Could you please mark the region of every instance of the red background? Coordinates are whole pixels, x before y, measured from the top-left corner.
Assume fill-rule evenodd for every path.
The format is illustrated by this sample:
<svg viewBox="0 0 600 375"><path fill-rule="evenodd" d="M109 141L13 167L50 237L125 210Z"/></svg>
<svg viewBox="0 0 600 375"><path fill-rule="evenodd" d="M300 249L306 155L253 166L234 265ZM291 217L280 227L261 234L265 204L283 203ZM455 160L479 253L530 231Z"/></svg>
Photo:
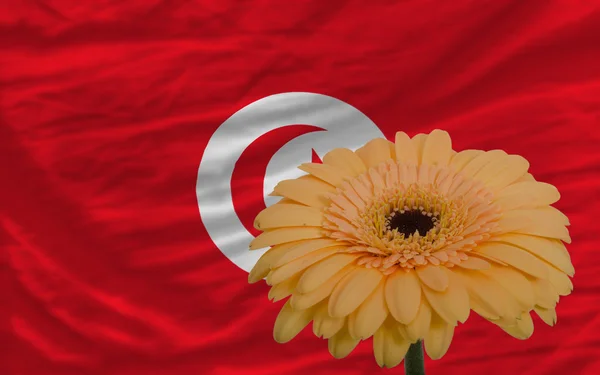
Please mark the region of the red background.
<svg viewBox="0 0 600 375"><path fill-rule="evenodd" d="M598 232L600 152L600 3L596 1L372 1L311 1L5 0L0 5L0 237L1 250L0 372L7 375L244 374L401 374L403 369L381 370L376 366L369 343L364 343L346 360L333 360L327 352L326 342L313 337L309 329L289 344L279 345L272 340L272 325L281 305L268 302L266 284L247 285L246 274L231 263L211 244L200 221L194 190L201 153L214 130L235 111L261 97L285 91L312 91L333 96L352 104L373 119L389 138L399 129L412 134L442 127L450 132L456 148L501 149L526 156L537 179L555 184L563 195L557 206L571 218L573 243L569 248L576 269L574 293L558 304L558 324L551 329L536 319L535 333L528 341L517 341L474 315L457 332L448 354L440 361L427 361L428 374L526 374L530 375L599 374L600 322ZM260 196L247 197L250 202L260 202Z"/></svg>

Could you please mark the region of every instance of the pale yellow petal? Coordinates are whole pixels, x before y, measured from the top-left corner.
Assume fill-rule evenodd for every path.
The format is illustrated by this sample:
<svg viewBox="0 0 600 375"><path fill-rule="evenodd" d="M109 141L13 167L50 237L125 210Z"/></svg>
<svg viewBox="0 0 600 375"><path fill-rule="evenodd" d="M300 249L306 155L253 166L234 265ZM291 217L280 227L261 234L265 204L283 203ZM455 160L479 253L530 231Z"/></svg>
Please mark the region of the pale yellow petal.
<svg viewBox="0 0 600 375"><path fill-rule="evenodd" d="M470 311L469 296L462 280L451 271L446 269L449 279L448 288L443 292L438 292L423 286L423 292L433 310L448 323L455 324L457 320L463 323L468 319Z"/></svg>
<svg viewBox="0 0 600 375"><path fill-rule="evenodd" d="M484 153L483 151L479 150L466 150L459 152L452 156L450 160L450 164L449 164L451 168L458 172L462 171L463 168L476 157Z"/></svg>
<svg viewBox="0 0 600 375"><path fill-rule="evenodd" d="M456 269L454 272L463 280L463 283L467 289L470 299L471 306L477 305L482 306L484 310L489 312L493 316L510 318L514 318L518 316L522 310L520 305L514 297L507 291L495 280L483 274L489 271L465 271Z"/></svg>
<svg viewBox="0 0 600 375"><path fill-rule="evenodd" d="M555 308L551 308L547 309L537 306L533 308L536 313L542 320L545 323L550 326L554 326L556 324L557 320L557 316Z"/></svg>
<svg viewBox="0 0 600 375"><path fill-rule="evenodd" d="M430 328L432 312L430 307L426 301L424 301L420 304L418 312L415 318L409 323L405 327L404 331L407 338L414 342L421 339L425 338Z"/></svg>
<svg viewBox="0 0 600 375"><path fill-rule="evenodd" d="M344 327L328 340L328 348L330 353L334 358L339 359L344 358L350 354L358 344L361 340L352 338L348 332L347 328Z"/></svg>
<svg viewBox="0 0 600 375"><path fill-rule="evenodd" d="M418 164L421 164L423 159L423 153L426 139L428 138L428 135L421 133L419 133L412 137L411 141L415 148L417 154Z"/></svg>
<svg viewBox="0 0 600 375"><path fill-rule="evenodd" d="M281 256L277 261L273 262L271 268L275 268L280 267L287 263L320 249L336 246L344 246L334 239L324 238L320 238L318 239L311 239L302 241L298 243L294 246L288 248L284 255Z"/></svg>
<svg viewBox="0 0 600 375"><path fill-rule="evenodd" d="M500 319L499 315L494 312L488 307L481 303L480 303L478 299L471 296L470 301L471 309L476 313L485 319L489 320L490 321L495 321L499 319Z"/></svg>
<svg viewBox="0 0 600 375"><path fill-rule="evenodd" d="M521 318L516 320L517 324L508 326L506 325L499 325L502 329L510 335L518 339L523 340L529 338L533 334L534 328L533 322L529 313L527 312L523 312L520 317Z"/></svg>
<svg viewBox="0 0 600 375"><path fill-rule="evenodd" d="M474 270L485 270L490 268L491 267L490 263L480 258L478 258L474 256L470 256L469 258L465 260L461 260L461 262L457 264L462 268Z"/></svg>
<svg viewBox="0 0 600 375"><path fill-rule="evenodd" d="M410 138L406 133L402 132L397 132L395 136L395 150L396 160L406 163L410 163L417 164L419 159L418 158L416 149L412 142Z"/></svg>
<svg viewBox="0 0 600 375"><path fill-rule="evenodd" d="M506 156L494 158L481 169L473 175L473 178L484 182L489 189L496 190L502 189L514 182L526 173L529 167L529 162L521 156L515 155L506 155Z"/></svg>
<svg viewBox="0 0 600 375"><path fill-rule="evenodd" d="M436 291L443 291L447 289L449 282L448 276L446 272L444 272L444 266L427 265L429 266L417 267L416 272L419 278L423 284Z"/></svg>
<svg viewBox="0 0 600 375"><path fill-rule="evenodd" d="M264 230L282 227L301 227L305 226L316 227L321 226L323 221L323 214L321 210L316 208L298 204L287 204L277 203L261 211L256 217L254 221L254 227L259 230Z"/></svg>
<svg viewBox="0 0 600 375"><path fill-rule="evenodd" d="M570 294L573 290L573 286L572 282L568 276L563 272L559 270L548 264L547 266L548 270L548 280L556 292L561 296L565 296Z"/></svg>
<svg viewBox="0 0 600 375"><path fill-rule="evenodd" d="M403 338L391 324L385 324L378 329L373 338L373 351L378 365L383 368L392 368L401 363L408 350L410 343Z"/></svg>
<svg viewBox="0 0 600 375"><path fill-rule="evenodd" d="M448 132L436 129L431 132L425 141L422 160L424 165L425 164L444 166L448 165L450 160L452 148L451 139Z"/></svg>
<svg viewBox="0 0 600 375"><path fill-rule="evenodd" d="M345 148L336 148L327 153L323 158L323 163L338 168L343 171L343 173L353 177L365 172L366 172L367 168L363 161L356 153L349 149Z"/></svg>
<svg viewBox="0 0 600 375"><path fill-rule="evenodd" d="M375 168L371 168L368 172L368 175L371 180L372 181L374 194L376 195L381 192L386 188L384 179L380 172Z"/></svg>
<svg viewBox="0 0 600 375"><path fill-rule="evenodd" d="M292 261L272 270L267 276L267 283L271 285L278 284L304 270L308 267L344 249L344 247L330 247L317 250L309 254Z"/></svg>
<svg viewBox="0 0 600 375"><path fill-rule="evenodd" d="M502 243L486 243L475 248L475 252L479 254L483 254L492 258L497 259L510 265L519 270L535 277L544 278L548 278L548 271L543 262L543 261L526 251L517 247Z"/></svg>
<svg viewBox="0 0 600 375"><path fill-rule="evenodd" d="M298 292L303 293L308 293L316 289L321 286L334 275L348 265L356 260L360 256L356 254L346 254L342 253L340 254L336 254L317 263L307 269L301 277L297 287Z"/></svg>
<svg viewBox="0 0 600 375"><path fill-rule="evenodd" d="M316 309L313 321L313 333L318 337L326 339L330 338L342 329L345 323L346 318L334 318L329 316L328 312L327 301L322 301Z"/></svg>
<svg viewBox="0 0 600 375"><path fill-rule="evenodd" d="M435 314L433 314L429 331L428 332L424 341L425 351L430 358L435 360L443 357L448 350L452 340L455 326L446 322L440 317Z"/></svg>
<svg viewBox="0 0 600 375"><path fill-rule="evenodd" d="M352 331L356 338L365 339L374 334L384 322L388 315L388 308L387 308L384 296L384 281L383 279L371 294L357 309L353 321L353 327Z"/></svg>
<svg viewBox="0 0 600 375"><path fill-rule="evenodd" d="M296 309L306 309L318 303L328 297L342 278L356 267L352 265L349 265L334 275L318 288L306 294L302 294L295 291L290 299L292 306Z"/></svg>
<svg viewBox="0 0 600 375"><path fill-rule="evenodd" d="M250 242L250 249L258 249L290 242L308 239L321 238L325 237L326 233L319 227L287 227L285 228L279 228L265 231L253 240Z"/></svg>
<svg viewBox="0 0 600 375"><path fill-rule="evenodd" d="M291 295L294 291L299 279L300 274L297 275L271 287L268 293L268 297L270 301L276 302L284 299Z"/></svg>
<svg viewBox="0 0 600 375"><path fill-rule="evenodd" d="M517 180L514 182L517 183L528 181L536 181L534 177L529 173L527 173L521 177Z"/></svg>
<svg viewBox="0 0 600 375"><path fill-rule="evenodd" d="M388 277L385 287L385 294L386 302L391 314L398 322L407 324L415 318L421 304L421 286L415 272L398 271Z"/></svg>
<svg viewBox="0 0 600 375"><path fill-rule="evenodd" d="M303 171L326 182L331 185L338 187L347 179L352 176L347 175L341 170L331 165L322 164L316 163L302 163L298 168Z"/></svg>
<svg viewBox="0 0 600 375"><path fill-rule="evenodd" d="M519 271L510 267L500 266L495 265L484 273L489 276L499 283L505 289L520 303L522 308L529 311L535 305L535 295L530 281Z"/></svg>
<svg viewBox="0 0 600 375"><path fill-rule="evenodd" d="M329 304L329 314L334 317L340 317L347 316L357 308L373 291L377 286L383 277L380 271L372 268L366 268L360 267L353 270L342 279L334 289L330 297Z"/></svg>
<svg viewBox="0 0 600 375"><path fill-rule="evenodd" d="M291 340L303 329L307 326L312 319L314 314L314 309L309 309L296 311L291 306L288 299L276 319L273 332L275 341L279 343L285 343Z"/></svg>
<svg viewBox="0 0 600 375"><path fill-rule="evenodd" d="M297 179L280 181L275 187L274 191L271 195L281 196L306 205L312 207L321 208L326 206L329 204L329 200L325 195L328 193L335 193L335 187L313 176L303 176Z"/></svg>
<svg viewBox="0 0 600 375"><path fill-rule="evenodd" d="M391 155L390 150L389 141L383 138L377 138L372 140L367 143L362 147L356 150L356 154L360 157L368 169L369 168L375 167L384 162L391 159Z"/></svg>
<svg viewBox="0 0 600 375"><path fill-rule="evenodd" d="M523 234L509 233L493 237L488 241L500 242L507 243L518 247L542 259L571 276L574 274L574 269L569 255L563 243L559 240Z"/></svg>
<svg viewBox="0 0 600 375"><path fill-rule="evenodd" d="M540 279L532 279L531 282L536 299L536 305L547 309L555 307L558 302L559 297L557 293L554 289L551 284L548 280Z"/></svg>
<svg viewBox="0 0 600 375"><path fill-rule="evenodd" d="M564 218L561 213L548 207L528 209L518 209L505 212L498 223L503 233L512 232L520 233L544 237L560 239L568 243L572 242L568 230L565 226Z"/></svg>
<svg viewBox="0 0 600 375"><path fill-rule="evenodd" d="M494 197L494 202L505 210L509 210L528 207L537 207L549 205L556 202L561 198L557 188L552 185L546 183L533 181L522 181L524 182L515 183L497 192Z"/></svg>
<svg viewBox="0 0 600 375"><path fill-rule="evenodd" d="M297 245L303 241L297 241L295 242L291 242L274 246L265 252L259 259L250 272L248 278L248 283L255 283L265 278L270 271L272 265L276 263L280 258L286 254L289 249Z"/></svg>
<svg viewBox="0 0 600 375"><path fill-rule="evenodd" d="M398 331L401 336L401 337L410 342L414 342L413 341L409 336L406 331L406 325L397 323L396 321L392 321L394 322L393 327L394 328ZM394 318L389 318L392 319Z"/></svg>
<svg viewBox="0 0 600 375"><path fill-rule="evenodd" d="M490 163L494 161L503 159L506 155L506 153L500 150L492 150L479 154L469 161L464 167L461 172L465 175L470 177L473 176L483 168Z"/></svg>

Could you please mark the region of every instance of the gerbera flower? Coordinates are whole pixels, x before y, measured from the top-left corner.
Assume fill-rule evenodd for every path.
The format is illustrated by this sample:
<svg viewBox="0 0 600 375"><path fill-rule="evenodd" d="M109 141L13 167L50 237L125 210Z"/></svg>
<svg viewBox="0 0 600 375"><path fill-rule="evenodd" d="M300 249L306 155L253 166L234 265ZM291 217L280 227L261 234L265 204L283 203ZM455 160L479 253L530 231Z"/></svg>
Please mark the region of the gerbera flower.
<svg viewBox="0 0 600 375"><path fill-rule="evenodd" d="M428 357L439 359L448 351L457 322L464 323L472 310L516 338L526 339L533 333L532 310L551 326L557 321L555 307L560 297L572 292L570 277L575 272L563 242L570 243L567 217L551 205L560 198L555 186L536 181L528 171L529 163L522 157L495 150L485 152L477 150L453 151L449 134L435 129L430 135L420 134L412 138L399 131L393 143L385 139L375 139L356 151L340 148L325 154L323 164L307 163L298 167L309 174L296 179L279 182L272 194L284 198L256 216L255 227L263 232L250 245L251 249L271 247L259 260L249 275L249 283L265 279L271 287L269 297L276 302L290 296L275 322L274 339L281 343L289 341L312 321L315 335L327 339L330 353L338 359L347 356L359 342L373 336L373 350L379 366L393 367L401 362L411 343L423 340Z"/></svg>

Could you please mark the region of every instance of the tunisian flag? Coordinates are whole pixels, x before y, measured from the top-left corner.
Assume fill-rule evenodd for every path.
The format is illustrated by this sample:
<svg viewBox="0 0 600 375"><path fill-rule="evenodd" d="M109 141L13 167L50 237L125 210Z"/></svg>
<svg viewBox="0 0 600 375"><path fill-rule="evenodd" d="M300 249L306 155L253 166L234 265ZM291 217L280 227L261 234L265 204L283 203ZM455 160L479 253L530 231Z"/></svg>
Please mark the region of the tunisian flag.
<svg viewBox="0 0 600 375"><path fill-rule="evenodd" d="M402 369L382 370L375 363L369 341L363 343L346 359L334 360L327 351L326 341L315 338L309 328L287 345L275 344L271 329L282 303L270 303L265 283L247 285L247 239L253 238L252 217L265 205L264 190L294 169L294 163L312 161L337 142L359 142L379 133L390 138L400 129L412 135L438 128L449 131L456 149L501 149L528 158L535 178L556 185L563 196L556 206L571 218L571 254L576 270L574 294L560 300L557 326L550 328L536 319L533 337L519 342L475 315L458 328L448 354L439 361L426 361L428 374L599 375L600 328L598 227L600 208L600 3L591 1L233 1L137 1L6 0L0 6L0 196L1 300L0 373L10 375L170 375L369 374L402 373ZM331 124L327 102L349 111ZM364 123L358 132L339 125L345 118L348 124Z"/></svg>

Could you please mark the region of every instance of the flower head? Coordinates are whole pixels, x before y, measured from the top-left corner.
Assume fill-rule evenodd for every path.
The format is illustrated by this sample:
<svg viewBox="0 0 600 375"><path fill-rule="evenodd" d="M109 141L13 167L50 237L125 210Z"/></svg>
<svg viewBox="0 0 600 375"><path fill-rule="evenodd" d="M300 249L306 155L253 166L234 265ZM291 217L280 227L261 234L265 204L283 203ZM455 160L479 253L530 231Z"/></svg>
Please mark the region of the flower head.
<svg viewBox="0 0 600 375"><path fill-rule="evenodd" d="M251 249L270 247L251 271L248 281L256 282L264 278L272 287L268 296L276 301L289 297L275 322L274 337L277 342L288 342L312 321L315 335L328 339L330 353L337 358L346 357L359 342L373 336L373 350L379 366L393 367L401 362L410 344L424 339L426 353L435 360L447 353L457 322L464 323L472 310L516 338L526 339L533 333L532 310L551 326L556 322L555 307L560 297L572 292L571 277L574 270L563 242L570 242L567 217L551 205L561 197L554 186L537 181L528 172L529 164L524 158L497 150L484 152L478 150L452 151L450 136L445 131L435 130L428 135L420 134L411 139L404 132L397 132L394 143L384 139L375 139L356 151L340 148L325 154L323 164L307 163L299 167L308 174L297 179L281 181L272 194L284 198L256 216L255 227L264 232L251 243Z"/></svg>

